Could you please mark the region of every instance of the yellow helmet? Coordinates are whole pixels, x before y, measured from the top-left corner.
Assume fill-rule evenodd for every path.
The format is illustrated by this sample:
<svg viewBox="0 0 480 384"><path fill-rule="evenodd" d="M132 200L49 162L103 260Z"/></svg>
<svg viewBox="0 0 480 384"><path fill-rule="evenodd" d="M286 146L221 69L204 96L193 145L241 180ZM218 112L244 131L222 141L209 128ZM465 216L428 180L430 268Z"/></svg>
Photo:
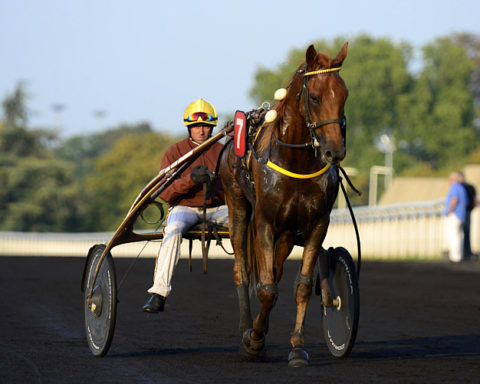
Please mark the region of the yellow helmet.
<svg viewBox="0 0 480 384"><path fill-rule="evenodd" d="M202 123L207 125L216 126L218 118L217 112L214 106L210 103L201 98L189 104L184 113L184 125L188 127L189 126L195 124Z"/></svg>

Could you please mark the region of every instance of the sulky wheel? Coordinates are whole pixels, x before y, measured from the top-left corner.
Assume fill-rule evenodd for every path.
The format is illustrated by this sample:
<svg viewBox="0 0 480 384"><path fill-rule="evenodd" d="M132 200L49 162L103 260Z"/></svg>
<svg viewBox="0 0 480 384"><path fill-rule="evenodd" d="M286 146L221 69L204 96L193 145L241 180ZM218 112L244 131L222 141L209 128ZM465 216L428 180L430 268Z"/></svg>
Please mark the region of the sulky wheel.
<svg viewBox="0 0 480 384"><path fill-rule="evenodd" d="M333 356L338 357L346 357L350 352L355 342L359 319L359 291L357 274L353 260L348 251L341 247L328 250L329 260L329 271L328 280L332 295L336 305L328 307L323 306L322 316L324 337L328 347Z"/></svg>
<svg viewBox="0 0 480 384"><path fill-rule="evenodd" d="M102 264L97 277L91 298L88 298L97 266L100 258L105 248L105 244L96 245L90 250L86 266L84 281L84 306L86 337L91 351L95 356L104 356L107 352L111 344L113 337L116 318L117 297L116 292L116 277L113 259L110 253L107 254Z"/></svg>

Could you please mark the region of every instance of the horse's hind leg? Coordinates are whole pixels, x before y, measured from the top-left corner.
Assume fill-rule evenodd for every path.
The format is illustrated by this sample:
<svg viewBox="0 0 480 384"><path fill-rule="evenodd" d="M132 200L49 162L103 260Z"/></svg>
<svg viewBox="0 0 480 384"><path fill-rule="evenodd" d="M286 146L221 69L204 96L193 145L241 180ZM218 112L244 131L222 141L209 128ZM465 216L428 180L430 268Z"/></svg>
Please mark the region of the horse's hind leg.
<svg viewBox="0 0 480 384"><path fill-rule="evenodd" d="M250 275L250 268L247 257L247 249L248 227L251 215L251 206L241 187L237 181L237 175L241 168L239 160L234 156L230 145L230 150L227 149L220 164L220 173L229 209L229 227L230 239L234 252L235 257L234 268L234 282L238 295L240 314L239 329L242 334L247 329L252 328L252 317L250 311L249 291Z"/></svg>
<svg viewBox="0 0 480 384"><path fill-rule="evenodd" d="M249 292L249 288L248 284L240 284L236 286L239 305L240 318L239 321L239 330L242 335L247 329L252 328L252 318L250 308Z"/></svg>
<svg viewBox="0 0 480 384"><path fill-rule="evenodd" d="M250 308L249 292L250 276L250 270L247 259L247 253L246 246L248 234L248 225L250 218L250 207L246 199L237 198L230 207L234 208L229 211L230 238L235 255L234 272L234 284L235 282L238 298L240 315L239 324L239 330L242 335L248 329L252 327L252 318Z"/></svg>

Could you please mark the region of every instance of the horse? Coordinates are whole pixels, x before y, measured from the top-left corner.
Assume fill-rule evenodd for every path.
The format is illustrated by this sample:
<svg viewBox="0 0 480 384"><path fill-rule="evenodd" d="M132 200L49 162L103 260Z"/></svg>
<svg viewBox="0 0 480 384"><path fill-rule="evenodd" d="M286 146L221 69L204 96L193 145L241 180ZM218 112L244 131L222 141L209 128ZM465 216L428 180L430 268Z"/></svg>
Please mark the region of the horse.
<svg viewBox="0 0 480 384"><path fill-rule="evenodd" d="M282 276L283 264L295 245L304 245L301 266L295 282L296 320L290 341L292 348L288 358L290 366L303 366L308 364L309 356L304 347L304 322L307 305L312 292L312 284L315 265L319 257L323 306L334 306L325 271L326 252L322 247L328 228L332 208L338 193L340 177L336 166L346 157L345 133L346 125L344 106L349 92L339 72L347 54L346 42L334 59L316 50L311 44L306 51L305 60L294 74L284 98L273 106L276 118L266 120L251 143L251 157L248 164L234 153L232 140L226 143L220 162L220 175L224 188L229 211L229 226L230 238L235 255L234 268L234 278L240 311L239 328L242 335L241 347L248 356L257 357L264 355L265 337L268 332L269 316L278 296L278 284ZM259 314L252 320L249 291L252 285L255 289L260 305Z"/></svg>

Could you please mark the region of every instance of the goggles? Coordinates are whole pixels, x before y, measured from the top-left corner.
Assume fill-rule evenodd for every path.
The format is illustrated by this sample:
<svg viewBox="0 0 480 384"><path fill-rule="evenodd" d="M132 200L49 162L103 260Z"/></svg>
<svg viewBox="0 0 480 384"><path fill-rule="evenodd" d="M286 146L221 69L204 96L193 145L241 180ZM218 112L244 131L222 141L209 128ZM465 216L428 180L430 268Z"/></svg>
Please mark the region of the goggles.
<svg viewBox="0 0 480 384"><path fill-rule="evenodd" d="M216 120L218 119L212 116L212 115L205 112L195 112L191 114L185 119L183 120L186 122L196 122L200 120L204 122L211 122Z"/></svg>

